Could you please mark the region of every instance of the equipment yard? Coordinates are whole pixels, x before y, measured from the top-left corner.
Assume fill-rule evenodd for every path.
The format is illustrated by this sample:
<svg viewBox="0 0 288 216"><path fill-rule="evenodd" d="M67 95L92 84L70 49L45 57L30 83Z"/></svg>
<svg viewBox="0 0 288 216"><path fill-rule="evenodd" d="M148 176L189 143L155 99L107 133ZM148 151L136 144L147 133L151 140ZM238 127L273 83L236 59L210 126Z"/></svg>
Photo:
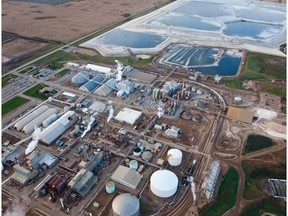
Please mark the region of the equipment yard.
<svg viewBox="0 0 288 216"><path fill-rule="evenodd" d="M221 36L204 44L203 32L198 32L193 39L181 40L191 31L173 26L167 27L172 15L176 20L194 11L201 17L205 12L202 3L211 7L212 2L176 1L154 12L127 23L120 28L114 28L93 40L94 34L78 38L116 21L128 13L138 13L139 9L160 7L164 1L133 2L129 1L94 1L86 0L78 2L60 0L55 2L43 1L41 5L35 1L3 1L3 30L11 32L18 30L20 35L5 33L3 63L8 56L12 60L19 57L27 62L2 76L2 215L7 216L13 215L50 216L151 216L200 216L223 215L227 216L248 215L252 210L256 214L286 215L286 193L286 61L276 45L282 40L283 32L269 41L269 48L265 47L263 40L239 39L223 36L224 30L223 25L238 13L248 19L250 15L243 12L261 4L253 1L227 1L213 0L216 9L211 15L215 21L201 21L203 27L221 30ZM28 36L68 42L57 49L32 60L26 59L25 55L51 45L49 41L29 41ZM280 17L272 16L274 27L285 28L283 5L271 3L275 8L266 10L263 2L261 10L269 15L273 9ZM111 40L116 43L129 43L130 48L106 45ZM261 49L275 56L251 52L257 46L257 50ZM200 19L192 15L193 23L182 21L180 25L194 25L194 19ZM260 13L251 20L264 18ZM127 40L130 30L136 31ZM148 42L139 46L136 41ZM277 85L278 89L271 89L270 85ZM217 37L213 32L206 37ZM101 56L111 53L113 57ZM24 30L25 23L31 23ZM9 30L12 19L14 24ZM83 16L78 11L86 12Z"/></svg>

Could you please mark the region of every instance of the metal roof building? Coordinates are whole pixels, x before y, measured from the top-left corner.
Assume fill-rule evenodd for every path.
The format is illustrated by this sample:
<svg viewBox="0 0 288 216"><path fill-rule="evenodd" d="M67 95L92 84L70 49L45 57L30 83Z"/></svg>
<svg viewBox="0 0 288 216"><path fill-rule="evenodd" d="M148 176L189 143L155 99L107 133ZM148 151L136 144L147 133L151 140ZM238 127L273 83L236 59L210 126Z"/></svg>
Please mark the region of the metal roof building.
<svg viewBox="0 0 288 216"><path fill-rule="evenodd" d="M50 125L45 129L42 131L40 140L45 143L49 145L57 138L61 135L72 125L77 121L78 117L74 111L69 111L67 112L57 120Z"/></svg>
<svg viewBox="0 0 288 216"><path fill-rule="evenodd" d="M13 166L14 173L12 174L11 178L20 183L23 185L24 185L32 178L32 174L31 171L30 171L23 167L18 164L17 164Z"/></svg>
<svg viewBox="0 0 288 216"><path fill-rule="evenodd" d="M44 105L35 110L30 114L25 117L16 123L14 126L16 130L21 131L24 127L26 125L43 113L49 109L50 108L46 105Z"/></svg>
<svg viewBox="0 0 288 216"><path fill-rule="evenodd" d="M90 80L79 88L80 90L88 92L93 92L97 87L103 83L105 78L103 76L99 75L96 76L92 79Z"/></svg>
<svg viewBox="0 0 288 216"><path fill-rule="evenodd" d="M115 198L112 203L113 215L116 216L137 216L139 215L140 203L138 199L133 195L129 193L122 193Z"/></svg>
<svg viewBox="0 0 288 216"><path fill-rule="evenodd" d="M83 197L89 192L92 187L96 184L97 180L97 176L96 176L91 172L87 170L83 169L81 169L73 178L68 184L71 188L75 190Z"/></svg>
<svg viewBox="0 0 288 216"><path fill-rule="evenodd" d="M86 69L87 70L91 70L102 73L106 74L111 72L111 68L101 66L92 64L87 64Z"/></svg>
<svg viewBox="0 0 288 216"><path fill-rule="evenodd" d="M141 175L136 171L127 167L120 165L116 170L111 177L112 180L116 182L118 182L130 188L135 189L138 185L143 176Z"/></svg>
<svg viewBox="0 0 288 216"><path fill-rule="evenodd" d="M22 131L26 134L32 133L34 130L35 126L39 127L42 123L45 120L50 116L53 114L57 114L57 109L53 108L50 108L50 109L46 111L40 115L36 118L26 125L24 127Z"/></svg>
<svg viewBox="0 0 288 216"><path fill-rule="evenodd" d="M86 74L79 72L79 73L73 76L71 80L73 83L78 84L83 84L89 81L92 77L92 75Z"/></svg>
<svg viewBox="0 0 288 216"><path fill-rule="evenodd" d="M104 97L111 93L112 90L114 90L112 89L117 90L116 87L117 83L116 79L113 78L109 80L96 90L95 93L100 96L104 96Z"/></svg>
<svg viewBox="0 0 288 216"><path fill-rule="evenodd" d="M122 122L129 123L127 124L134 125L137 120L142 116L142 112L138 111L137 111L129 108L125 108L123 109L116 115L115 120Z"/></svg>

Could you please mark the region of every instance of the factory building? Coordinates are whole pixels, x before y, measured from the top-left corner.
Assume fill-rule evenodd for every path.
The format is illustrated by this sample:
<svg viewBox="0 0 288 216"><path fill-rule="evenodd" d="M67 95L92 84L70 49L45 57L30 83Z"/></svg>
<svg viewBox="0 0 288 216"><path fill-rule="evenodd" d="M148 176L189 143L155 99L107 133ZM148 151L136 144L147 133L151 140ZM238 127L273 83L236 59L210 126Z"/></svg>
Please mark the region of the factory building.
<svg viewBox="0 0 288 216"><path fill-rule="evenodd" d="M113 215L114 216L138 216L140 211L140 203L138 199L133 195L129 193L122 193L115 198L112 203Z"/></svg>
<svg viewBox="0 0 288 216"><path fill-rule="evenodd" d="M118 90L116 89L117 81L117 80L113 78L109 80L97 89L95 92L97 95L105 97L109 94L114 90Z"/></svg>
<svg viewBox="0 0 288 216"><path fill-rule="evenodd" d="M138 111L128 108L124 108L116 115L115 120L132 125L134 125L138 119L142 116L142 112Z"/></svg>
<svg viewBox="0 0 288 216"><path fill-rule="evenodd" d="M127 167L120 165L116 170L111 177L112 180L119 183L124 185L135 190L143 176L141 175L136 171Z"/></svg>
<svg viewBox="0 0 288 216"><path fill-rule="evenodd" d="M181 129L174 126L172 126L172 127L166 130L165 133L166 135L172 138L179 138L179 137L181 133Z"/></svg>
<svg viewBox="0 0 288 216"><path fill-rule="evenodd" d="M166 198L170 197L176 193L178 185L178 177L172 172L168 170L158 170L151 175L150 182L150 188L153 193L154 194L159 197Z"/></svg>
<svg viewBox="0 0 288 216"><path fill-rule="evenodd" d="M215 187L219 176L220 170L220 165L219 161L214 161L210 166L209 172L208 176L206 176L201 186L201 189L203 189L204 195L205 195L207 199L209 199L213 197Z"/></svg>
<svg viewBox="0 0 288 216"><path fill-rule="evenodd" d="M90 108L88 109L95 111L93 112L101 113L106 109L106 105L102 102L98 101L96 101L88 107Z"/></svg>
<svg viewBox="0 0 288 216"><path fill-rule="evenodd" d="M49 109L50 108L46 105L44 105L35 110L30 114L25 117L16 123L14 126L16 130L21 131L24 127L26 125L43 113Z"/></svg>
<svg viewBox="0 0 288 216"><path fill-rule="evenodd" d="M81 90L87 92L92 92L104 82L105 78L103 76L99 75L96 76L92 79L87 82L79 88Z"/></svg>
<svg viewBox="0 0 288 216"><path fill-rule="evenodd" d="M28 156L29 158L29 160L32 167L36 169L45 165L50 169L51 168L57 164L58 160L56 157L51 154L47 152L41 151L34 151Z"/></svg>
<svg viewBox="0 0 288 216"><path fill-rule="evenodd" d="M17 164L13 166L14 173L12 174L11 179L12 179L18 182L23 185L27 184L29 180L33 178L32 172L27 169L23 167L18 164Z"/></svg>
<svg viewBox="0 0 288 216"><path fill-rule="evenodd" d="M179 85L175 82L173 81L169 82L171 81L167 82L164 84L162 89L160 90L162 94L163 93L169 95L175 93L177 89L178 90L179 89Z"/></svg>
<svg viewBox="0 0 288 216"><path fill-rule="evenodd" d="M85 68L86 70L90 70L98 72L105 74L109 74L111 73L111 69L110 68L97 65L91 64L87 64Z"/></svg>
<svg viewBox="0 0 288 216"><path fill-rule="evenodd" d="M67 112L57 120L47 127L47 128L42 131L40 140L45 143L49 145L56 139L61 135L70 127L77 121L78 117L74 111L69 111Z"/></svg>
<svg viewBox="0 0 288 216"><path fill-rule="evenodd" d="M55 196L56 196L62 192L67 186L67 178L64 178L64 176L59 175L55 175L52 177L51 175L51 177L45 184L45 186L49 192Z"/></svg>
<svg viewBox="0 0 288 216"><path fill-rule="evenodd" d="M69 188L70 187L80 194L81 197L84 197L91 189L96 183L98 179L97 180L97 176L96 176L91 172L89 170L81 169L72 179L68 184Z"/></svg>
<svg viewBox="0 0 288 216"><path fill-rule="evenodd" d="M97 152L97 154L91 156L90 160L88 161L83 160L83 161L80 162L79 167L80 169L84 169L88 170L92 172L95 167L99 165L103 158L103 156L102 152ZM84 154L86 154L85 151Z"/></svg>
<svg viewBox="0 0 288 216"><path fill-rule="evenodd" d="M82 84L83 84L89 81L92 77L93 76L89 74L85 74L80 72L79 73L73 76L71 80L73 84L74 83L79 85Z"/></svg>
<svg viewBox="0 0 288 216"><path fill-rule="evenodd" d="M159 88L155 88L152 93L152 98L155 100L159 99L160 95L160 89Z"/></svg>
<svg viewBox="0 0 288 216"><path fill-rule="evenodd" d="M26 134L30 134L31 133L35 130L35 126L39 127L42 123L45 120L49 117L54 114L57 114L57 109L53 108L51 108L49 109L43 113L26 125L24 127L22 131Z"/></svg>
<svg viewBox="0 0 288 216"><path fill-rule="evenodd" d="M135 88L135 84L132 81L126 80L123 81L118 83L117 86L118 89L124 91L125 94L129 95L133 93Z"/></svg>
<svg viewBox="0 0 288 216"><path fill-rule="evenodd" d="M156 80L157 76L153 74L149 73L145 73L140 71L137 69L125 69L125 71L123 73L123 78L127 78L134 81L143 83L147 84L151 84L152 83Z"/></svg>

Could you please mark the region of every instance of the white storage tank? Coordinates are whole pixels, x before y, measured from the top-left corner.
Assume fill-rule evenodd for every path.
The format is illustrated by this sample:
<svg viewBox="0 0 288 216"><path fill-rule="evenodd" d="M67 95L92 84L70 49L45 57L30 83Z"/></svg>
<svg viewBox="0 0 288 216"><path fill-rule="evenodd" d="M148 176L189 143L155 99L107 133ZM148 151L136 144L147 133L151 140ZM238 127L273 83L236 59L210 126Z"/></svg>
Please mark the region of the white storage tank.
<svg viewBox="0 0 288 216"><path fill-rule="evenodd" d="M115 190L115 183L113 181L110 181L106 182L106 192L110 194L114 192Z"/></svg>
<svg viewBox="0 0 288 216"><path fill-rule="evenodd" d="M199 95L203 94L203 91L200 89L199 89L195 92Z"/></svg>
<svg viewBox="0 0 288 216"><path fill-rule="evenodd" d="M114 216L138 216L140 211L140 203L138 199L133 195L129 193L122 193L115 198L112 203L113 215Z"/></svg>
<svg viewBox="0 0 288 216"><path fill-rule="evenodd" d="M170 197L176 193L178 185L178 177L172 172L168 170L158 170L151 175L150 182L150 188L153 193L157 196L159 197L166 198Z"/></svg>
<svg viewBox="0 0 288 216"><path fill-rule="evenodd" d="M33 120L31 122L24 126L23 131L25 134L29 134L33 132L36 125L38 128L42 123L45 120L50 116L57 113L57 109L53 108L50 108L50 109L46 111Z"/></svg>
<svg viewBox="0 0 288 216"><path fill-rule="evenodd" d="M131 160L129 163L129 167L132 169L137 170L138 168L138 162L135 160Z"/></svg>
<svg viewBox="0 0 288 216"><path fill-rule="evenodd" d="M237 105L242 103L242 98L238 96L237 95L234 99L234 103L237 104Z"/></svg>
<svg viewBox="0 0 288 216"><path fill-rule="evenodd" d="M133 150L133 155L138 157L139 156L141 155L141 149L139 147L135 147Z"/></svg>
<svg viewBox="0 0 288 216"><path fill-rule="evenodd" d="M181 164L182 160L182 152L180 150L176 149L170 149L167 154L168 163L172 166L179 166Z"/></svg>
<svg viewBox="0 0 288 216"><path fill-rule="evenodd" d="M16 130L21 131L24 127L26 125L43 113L49 109L50 108L46 105L44 105L40 107L34 111L30 114L25 117L16 123L14 126Z"/></svg>

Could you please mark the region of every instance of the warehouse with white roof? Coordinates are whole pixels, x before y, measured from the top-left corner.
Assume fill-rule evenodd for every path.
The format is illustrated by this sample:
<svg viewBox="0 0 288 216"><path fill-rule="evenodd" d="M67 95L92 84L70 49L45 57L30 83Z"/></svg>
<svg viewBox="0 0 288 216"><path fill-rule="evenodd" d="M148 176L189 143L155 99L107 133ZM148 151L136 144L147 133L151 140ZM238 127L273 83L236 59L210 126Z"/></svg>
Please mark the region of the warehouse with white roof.
<svg viewBox="0 0 288 216"><path fill-rule="evenodd" d="M131 125L134 125L137 120L142 116L142 112L128 108L125 108L123 109L116 115L115 120L122 122L124 122Z"/></svg>
<svg viewBox="0 0 288 216"><path fill-rule="evenodd" d="M40 140L45 143L49 145L56 139L61 135L71 126L77 121L78 117L74 111L69 111L67 112L57 120L50 125L45 129L42 131Z"/></svg>
<svg viewBox="0 0 288 216"><path fill-rule="evenodd" d="M86 70L91 70L102 73L106 74L111 72L111 68L101 66L92 64L87 64L86 66Z"/></svg>

